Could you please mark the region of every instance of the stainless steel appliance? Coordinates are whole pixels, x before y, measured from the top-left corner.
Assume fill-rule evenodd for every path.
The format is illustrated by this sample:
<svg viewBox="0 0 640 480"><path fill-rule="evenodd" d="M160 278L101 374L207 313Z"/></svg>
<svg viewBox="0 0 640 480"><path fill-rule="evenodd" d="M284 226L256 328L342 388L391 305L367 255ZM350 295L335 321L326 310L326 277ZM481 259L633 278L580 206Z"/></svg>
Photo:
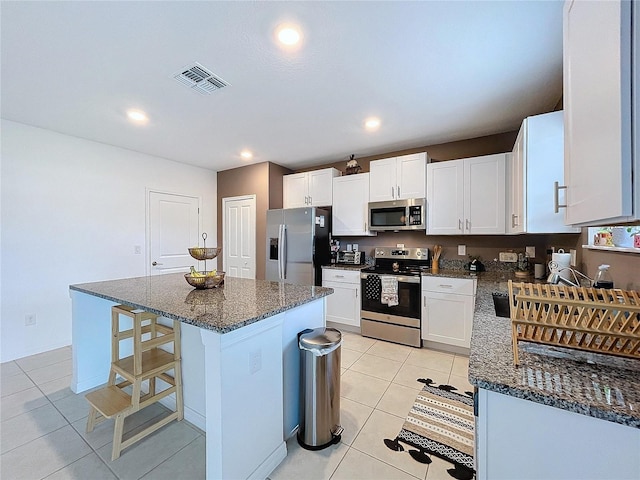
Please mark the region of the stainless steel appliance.
<svg viewBox="0 0 640 480"><path fill-rule="evenodd" d="M426 211L424 198L417 199L411 199L381 202L370 202L368 205L368 214L370 230L375 231L417 230L426 230Z"/></svg>
<svg viewBox="0 0 640 480"><path fill-rule="evenodd" d="M430 268L430 251L426 248L407 248L379 247L375 250L375 265L361 271L361 335L417 347L421 347L421 272ZM397 281L397 305L393 306L383 303L382 295L377 293L376 283L387 275L393 276Z"/></svg>
<svg viewBox="0 0 640 480"><path fill-rule="evenodd" d="M267 210L266 243L266 279L306 285L321 285L322 279L321 266L330 264L330 216L329 211L313 207Z"/></svg>
<svg viewBox="0 0 640 480"><path fill-rule="evenodd" d="M360 251L338 251L337 263L340 264L359 265L365 263L365 253Z"/></svg>

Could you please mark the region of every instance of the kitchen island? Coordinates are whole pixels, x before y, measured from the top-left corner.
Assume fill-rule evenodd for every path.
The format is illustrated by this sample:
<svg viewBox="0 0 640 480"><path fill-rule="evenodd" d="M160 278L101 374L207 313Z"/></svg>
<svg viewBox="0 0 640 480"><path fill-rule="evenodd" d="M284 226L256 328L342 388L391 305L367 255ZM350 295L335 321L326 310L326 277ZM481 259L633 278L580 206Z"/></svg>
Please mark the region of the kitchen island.
<svg viewBox="0 0 640 480"><path fill-rule="evenodd" d="M476 463L478 479L640 479L640 361L528 343L520 341L520 366L513 366L510 319L495 316L492 292L507 292L507 280L521 281L508 272L487 272L478 274L478 286L473 325L469 366L469 381L477 388Z"/></svg>
<svg viewBox="0 0 640 480"><path fill-rule="evenodd" d="M186 283L183 274L170 274L74 285L70 286L72 306L73 362L72 391L79 393L106 383L111 359L111 306L121 304L136 307L182 323L182 363L185 418L206 432L206 462L207 478L266 478L286 455L286 441L298 424L299 362L297 333L306 328L317 328L325 325L325 297L333 292L327 288L227 277L222 288L196 291Z"/></svg>

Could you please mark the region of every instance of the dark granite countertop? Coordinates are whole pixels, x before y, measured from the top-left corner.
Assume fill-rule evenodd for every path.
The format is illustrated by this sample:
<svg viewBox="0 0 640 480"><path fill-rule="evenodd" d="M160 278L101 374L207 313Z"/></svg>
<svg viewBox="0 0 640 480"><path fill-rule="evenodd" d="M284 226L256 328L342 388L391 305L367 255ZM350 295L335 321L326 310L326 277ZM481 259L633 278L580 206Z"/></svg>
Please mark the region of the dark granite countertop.
<svg viewBox="0 0 640 480"><path fill-rule="evenodd" d="M184 274L178 273L72 285L70 289L149 311L153 313L223 334L331 294L334 289L321 287L286 284L277 282L227 277L222 287L212 289L196 290L185 281Z"/></svg>
<svg viewBox="0 0 640 480"><path fill-rule="evenodd" d="M322 269L330 269L351 270L361 271L364 268L366 268L370 265L362 264L357 265L345 264L330 264L332 265L328 265L322 266Z"/></svg>
<svg viewBox="0 0 640 480"><path fill-rule="evenodd" d="M496 317L493 303L492 292L508 292L508 280L523 281L509 272L485 272L478 274L478 279L469 366L469 381L476 387L532 401L640 429L640 360L625 359L609 355L596 354L558 347L550 347L520 341L519 353L521 365L515 367L513 361L510 318Z"/></svg>

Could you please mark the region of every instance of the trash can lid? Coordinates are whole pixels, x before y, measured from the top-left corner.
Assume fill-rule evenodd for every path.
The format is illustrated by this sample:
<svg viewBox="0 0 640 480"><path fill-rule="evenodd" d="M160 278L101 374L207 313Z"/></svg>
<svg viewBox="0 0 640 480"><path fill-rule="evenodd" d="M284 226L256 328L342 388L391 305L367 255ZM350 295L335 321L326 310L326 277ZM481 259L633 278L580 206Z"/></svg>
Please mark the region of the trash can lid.
<svg viewBox="0 0 640 480"><path fill-rule="evenodd" d="M299 347L308 350L323 350L330 349L337 346L341 343L341 333L338 329L321 327L301 333L299 339Z"/></svg>

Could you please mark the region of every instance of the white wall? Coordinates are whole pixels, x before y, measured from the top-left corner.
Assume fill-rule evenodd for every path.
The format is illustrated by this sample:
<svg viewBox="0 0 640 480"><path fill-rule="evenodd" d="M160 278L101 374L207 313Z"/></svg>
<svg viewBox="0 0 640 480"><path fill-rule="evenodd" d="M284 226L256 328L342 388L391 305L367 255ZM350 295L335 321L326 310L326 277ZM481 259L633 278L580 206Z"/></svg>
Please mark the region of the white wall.
<svg viewBox="0 0 640 480"><path fill-rule="evenodd" d="M146 188L201 197L201 225L211 239L216 239L216 172L120 148L81 139L9 121L2 120L1 171L1 229L0 290L1 312L0 321L1 347L0 358L3 362L71 344L71 306L68 289L70 284L146 275L147 247L145 235ZM37 314L37 325L25 327L25 314ZM142 255L134 255L134 245L142 245Z"/></svg>

